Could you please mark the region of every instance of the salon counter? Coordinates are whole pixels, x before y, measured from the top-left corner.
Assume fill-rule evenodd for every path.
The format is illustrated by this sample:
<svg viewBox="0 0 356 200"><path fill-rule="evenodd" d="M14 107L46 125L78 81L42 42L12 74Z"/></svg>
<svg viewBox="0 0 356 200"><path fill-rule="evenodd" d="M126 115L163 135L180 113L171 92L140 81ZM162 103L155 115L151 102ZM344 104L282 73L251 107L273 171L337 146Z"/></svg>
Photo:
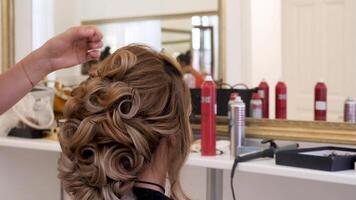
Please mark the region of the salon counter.
<svg viewBox="0 0 356 200"><path fill-rule="evenodd" d="M346 187L351 187L355 188L355 196L356 194L356 170L352 170L336 172L328 172L313 170L282 166L275 165L274 160L272 159L261 159L239 164L236 173L246 173L258 175L276 176L295 179L322 182L339 185L343 185ZM50 161L57 160L58 154L61 150L58 142L46 139L26 139L7 137L0 137L0 152L5 148L9 150L10 149L16 148L16 151L30 150L34 153L38 152L37 155L41 155L45 152L55 153L56 157ZM213 169L221 175L225 171L230 171L233 164L233 161L228 154L211 157L203 157L198 153L191 153L186 163L186 166L190 166L194 168L204 168ZM0 157L0 162L2 166L5 163L1 160L4 157ZM6 185L0 185L2 191ZM228 176L224 176L224 179L229 178ZM7 173L14 173L12 170ZM35 150L39 150L43 153L41 153ZM46 165L46 163L38 163L41 164ZM237 179L241 178L237 175ZM50 166L56 165L55 163ZM1 170L5 170L2 167ZM29 170L28 173L32 173ZM224 182L228 182L225 179ZM10 160L17 159L14 158Z"/></svg>
<svg viewBox="0 0 356 200"><path fill-rule="evenodd" d="M237 169L239 171L254 173L260 173L270 175L284 176L294 178L305 179L352 185L356 185L356 170L351 170L336 172L329 172L314 170L283 166L276 165L273 159L260 159L244 163L240 163ZM7 137L0 137L0 147L10 147L26 149L49 151L59 152L62 151L58 142L46 139L27 139ZM233 161L228 154L226 154L210 157L203 157L198 153L191 153L185 165L217 169L228 170L232 169Z"/></svg>

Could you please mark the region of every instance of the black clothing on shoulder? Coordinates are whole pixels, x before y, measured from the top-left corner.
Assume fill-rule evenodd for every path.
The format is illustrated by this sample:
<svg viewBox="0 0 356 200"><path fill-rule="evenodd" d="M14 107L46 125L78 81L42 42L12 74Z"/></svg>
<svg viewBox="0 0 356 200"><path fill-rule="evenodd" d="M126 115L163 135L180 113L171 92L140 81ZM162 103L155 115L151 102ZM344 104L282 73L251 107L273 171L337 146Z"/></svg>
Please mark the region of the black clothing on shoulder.
<svg viewBox="0 0 356 200"><path fill-rule="evenodd" d="M161 192L145 188L135 187L134 186L133 191L132 189L133 193L136 197L137 200L172 200L163 194Z"/></svg>

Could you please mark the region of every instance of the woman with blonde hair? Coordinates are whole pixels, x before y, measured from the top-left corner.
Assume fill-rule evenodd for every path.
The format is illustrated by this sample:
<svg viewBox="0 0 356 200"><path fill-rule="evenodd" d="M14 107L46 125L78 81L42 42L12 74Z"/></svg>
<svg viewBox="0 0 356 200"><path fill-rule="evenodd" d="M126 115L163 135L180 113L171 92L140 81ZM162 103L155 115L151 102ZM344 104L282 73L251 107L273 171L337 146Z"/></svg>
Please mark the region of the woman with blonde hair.
<svg viewBox="0 0 356 200"><path fill-rule="evenodd" d="M191 106L189 90L183 81L182 73L177 63L172 59L145 46L139 45L129 45L118 50L102 62L98 68L97 75L81 83L72 93L73 97L67 102L64 113L66 120L60 138L60 142L63 152L59 160L59 177L62 181L65 189L74 200L158 199L168 199L164 194L166 177L170 184L170 199L189 199L182 190L179 178L180 171L188 155L191 142L191 130L189 122L189 117Z"/></svg>

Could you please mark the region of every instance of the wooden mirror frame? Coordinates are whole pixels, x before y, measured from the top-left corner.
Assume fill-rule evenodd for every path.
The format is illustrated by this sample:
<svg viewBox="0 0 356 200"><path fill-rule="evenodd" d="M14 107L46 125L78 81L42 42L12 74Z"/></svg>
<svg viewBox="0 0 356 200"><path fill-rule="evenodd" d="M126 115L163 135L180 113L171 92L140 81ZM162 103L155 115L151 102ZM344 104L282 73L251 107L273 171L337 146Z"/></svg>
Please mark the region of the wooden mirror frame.
<svg viewBox="0 0 356 200"><path fill-rule="evenodd" d="M0 73L5 71L9 68L14 64L15 56L15 39L14 41L15 33L15 25L14 4L14 0L1 0L0 4L1 10L1 42L1 50L0 48L1 54L1 60Z"/></svg>
<svg viewBox="0 0 356 200"><path fill-rule="evenodd" d="M325 122L307 121L282 120L260 119L256 119L246 118L246 138L269 139L292 141L311 142L333 144L356 145L356 123ZM228 128L228 119L225 117L217 117L217 135L222 136L229 137ZM192 121L192 130L199 132L200 130L200 120Z"/></svg>

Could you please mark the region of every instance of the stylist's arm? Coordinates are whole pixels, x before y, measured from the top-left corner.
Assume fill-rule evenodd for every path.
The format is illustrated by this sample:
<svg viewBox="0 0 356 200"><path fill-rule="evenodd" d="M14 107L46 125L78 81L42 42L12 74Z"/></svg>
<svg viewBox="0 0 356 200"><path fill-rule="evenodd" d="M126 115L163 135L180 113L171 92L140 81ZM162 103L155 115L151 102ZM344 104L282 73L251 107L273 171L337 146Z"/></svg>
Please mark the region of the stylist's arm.
<svg viewBox="0 0 356 200"><path fill-rule="evenodd" d="M95 60L99 58L100 54L97 49L102 47L102 34L94 26L83 26L79 27L74 27L55 37L46 42L43 46L31 53L19 62L14 65L10 70L0 76L0 115L12 106L18 101L27 93L41 80L48 74L56 70L62 69L86 62L91 60Z"/></svg>

